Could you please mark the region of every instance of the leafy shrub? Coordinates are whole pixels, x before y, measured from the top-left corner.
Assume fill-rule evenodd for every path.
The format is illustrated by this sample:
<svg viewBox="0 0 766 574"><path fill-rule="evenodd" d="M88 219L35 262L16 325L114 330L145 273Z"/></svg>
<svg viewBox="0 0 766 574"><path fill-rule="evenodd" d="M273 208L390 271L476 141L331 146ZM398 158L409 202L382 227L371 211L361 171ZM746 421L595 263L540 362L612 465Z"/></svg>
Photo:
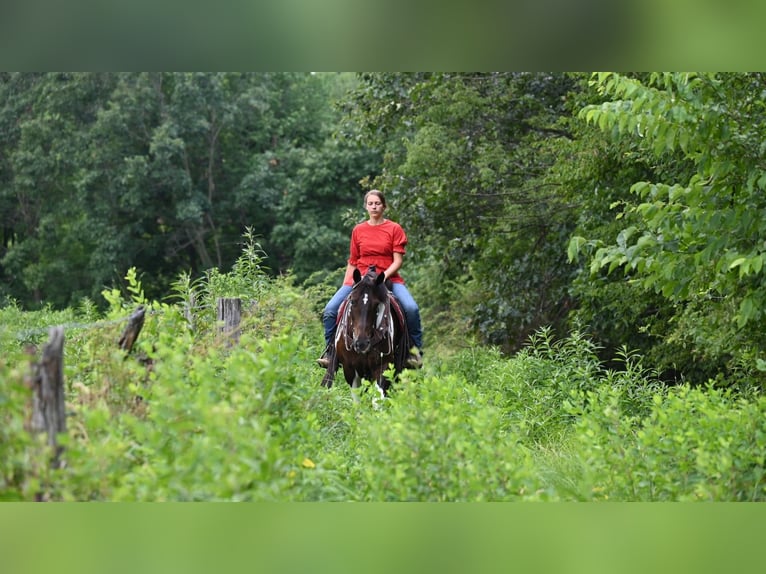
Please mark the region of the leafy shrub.
<svg viewBox="0 0 766 574"><path fill-rule="evenodd" d="M43 486L49 479L49 462L51 453L45 445L45 436L31 436L24 427L28 404L30 397L28 389L24 384L24 373L18 369L9 367L0 357L0 501L33 499L42 492Z"/></svg>
<svg viewBox="0 0 766 574"><path fill-rule="evenodd" d="M453 363L459 373L478 387L491 403L502 411L505 428L514 430L530 446L535 444L559 439L570 427L573 418L561 407L575 390L596 388L603 373L593 345L577 333L573 333L569 338L554 342L550 330L541 330L530 339L530 344L511 359L503 359L497 349L472 349L461 354Z"/></svg>
<svg viewBox="0 0 766 574"><path fill-rule="evenodd" d="M588 396L589 403L576 425L581 447L578 453L586 463L585 484L589 485L593 498L608 497L613 500L703 500L734 501L766 499L766 483L764 479L764 459L766 455L766 401L762 396L747 400L743 397L735 398L730 392L712 388L692 388L685 385L673 389L666 395L654 394L652 410L646 418L627 415L621 405L620 389L604 387Z"/></svg>
<svg viewBox="0 0 766 574"><path fill-rule="evenodd" d="M356 487L356 499L366 501L488 501L536 499L545 498L547 493L539 490L528 453L516 435L504 428L501 411L486 402L476 387L455 376L443 376L406 383L380 411L365 407L366 403L347 413L348 424L353 429L352 444L353 459L349 471L351 481Z"/></svg>
<svg viewBox="0 0 766 574"><path fill-rule="evenodd" d="M373 406L373 393L362 393L359 403L344 381L327 390L318 386L322 373L312 364L323 339L314 294L296 288L288 275L260 285L256 302L244 308L239 344L229 347L214 323L201 314L191 330L182 306L146 300L136 270L126 276L127 292L105 291L110 310L89 325L76 324L91 306L61 314L41 310L29 315L11 307L0 310L11 322L0 340L0 498L13 500L270 501L345 501L666 500L764 500L765 402L756 390L679 387L667 390L637 354L622 349L607 369L599 360L597 347L578 332L558 341L544 328L514 357L504 357L497 348L474 346L443 354L433 352L422 371L405 371L390 398ZM23 426L29 391L24 382L28 359L20 344L47 333L46 321L70 320L65 347L67 426L63 468L52 469L44 437L30 436ZM116 346L127 315L139 303L147 308L144 329L130 356Z"/></svg>

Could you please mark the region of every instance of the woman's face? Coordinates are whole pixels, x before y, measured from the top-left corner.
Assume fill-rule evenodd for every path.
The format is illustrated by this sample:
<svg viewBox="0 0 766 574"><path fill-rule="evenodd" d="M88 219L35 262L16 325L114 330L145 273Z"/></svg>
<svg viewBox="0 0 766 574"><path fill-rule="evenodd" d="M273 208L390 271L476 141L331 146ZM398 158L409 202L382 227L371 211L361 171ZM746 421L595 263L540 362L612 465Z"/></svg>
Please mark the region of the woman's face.
<svg viewBox="0 0 766 574"><path fill-rule="evenodd" d="M384 207L383 202L379 196L375 194L371 194L367 196L365 207L370 217L374 217L376 218L381 216L385 210L385 205Z"/></svg>

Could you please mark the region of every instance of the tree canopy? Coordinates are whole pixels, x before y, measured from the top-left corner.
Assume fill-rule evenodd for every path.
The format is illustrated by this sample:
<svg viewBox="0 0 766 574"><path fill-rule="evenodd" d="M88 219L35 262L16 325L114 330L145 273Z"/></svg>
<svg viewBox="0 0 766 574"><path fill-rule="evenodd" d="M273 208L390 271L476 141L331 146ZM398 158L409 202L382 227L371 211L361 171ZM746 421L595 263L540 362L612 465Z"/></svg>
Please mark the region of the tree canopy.
<svg viewBox="0 0 766 574"><path fill-rule="evenodd" d="M312 255L335 267L343 263L346 245L335 207L350 203L361 190L357 181L374 169L372 152L331 139L336 116L331 97L334 77L294 73L140 73L54 74L4 74L0 79L2 167L0 173L3 242L0 262L6 295L27 303L74 304L83 296L95 297L104 285L119 279L133 265L153 279L147 283L161 292L180 270L197 274L212 267L227 268L237 259L242 231L248 226L258 233L275 273L290 268L303 277L316 268L307 258L307 243L314 248Z"/></svg>

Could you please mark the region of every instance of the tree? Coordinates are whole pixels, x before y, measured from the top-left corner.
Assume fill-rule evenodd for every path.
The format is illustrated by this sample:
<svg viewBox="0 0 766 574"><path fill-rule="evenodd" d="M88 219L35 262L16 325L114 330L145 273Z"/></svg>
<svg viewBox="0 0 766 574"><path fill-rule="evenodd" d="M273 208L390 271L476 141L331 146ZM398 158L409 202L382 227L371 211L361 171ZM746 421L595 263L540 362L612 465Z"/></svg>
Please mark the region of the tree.
<svg viewBox="0 0 766 574"><path fill-rule="evenodd" d="M763 365L764 325L766 314L766 287L762 278L766 248L766 178L762 170L766 121L766 110L762 96L766 83L764 74L652 74L644 81L614 73L595 74L592 85L608 101L583 108L580 117L618 138L640 141L644 157L665 158L676 153L694 167L688 175L681 171L679 180L636 180L630 188L634 199L624 205L620 215L626 222L611 243L574 236L570 244L570 257L587 250L591 258L590 268L593 275L620 270L630 281L661 296L673 306L671 339L689 348L696 358L714 367L744 368L747 373Z"/></svg>
<svg viewBox="0 0 766 574"><path fill-rule="evenodd" d="M113 84L108 74L70 74L66 73L32 74L4 74L0 86L0 123L2 131L2 170L0 195L4 204L3 215L4 242L0 267L6 288L6 295L24 301L49 302L58 306L87 293L83 281L83 271L88 258L88 246L77 238L84 225L73 190L73 182L87 153L83 128L94 120L101 102Z"/></svg>
<svg viewBox="0 0 766 574"><path fill-rule="evenodd" d="M340 201L346 205L361 191L358 181L375 170L375 154L358 146L332 144L337 117L332 98L349 84L349 76L276 73L165 73L3 74L0 78L0 151L0 199L3 241L0 264L5 294L25 303L69 305L86 296L96 299L104 285L118 281L135 265L143 274L148 296L160 298L181 271L197 276L212 267L227 269L239 257L243 230L251 228L269 257L265 263L275 274L291 268L296 261L302 277L328 264L337 265L342 224L337 213Z"/></svg>

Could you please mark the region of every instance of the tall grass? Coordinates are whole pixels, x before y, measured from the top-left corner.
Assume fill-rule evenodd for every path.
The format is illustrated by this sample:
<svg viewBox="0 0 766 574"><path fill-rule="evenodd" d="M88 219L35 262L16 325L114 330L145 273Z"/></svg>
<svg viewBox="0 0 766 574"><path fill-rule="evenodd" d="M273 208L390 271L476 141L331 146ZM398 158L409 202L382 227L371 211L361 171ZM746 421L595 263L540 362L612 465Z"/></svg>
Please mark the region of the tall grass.
<svg viewBox="0 0 766 574"><path fill-rule="evenodd" d="M373 401L376 393L361 391L356 403L341 376L330 390L319 386L323 372L312 364L323 343L318 313L320 293L298 289L288 277L268 281L258 270L257 251L250 251L247 264L236 267L228 276L213 273L195 283L180 278L174 302L145 301L137 273L129 275L127 292L105 291L110 308L100 316L91 305L59 314L49 311L25 313L10 305L0 310L4 328L0 333L0 498L30 500L41 495L49 500L236 501L484 501L765 500L764 457L766 450L766 400L756 393L746 394L703 386L665 388L637 356L624 349L616 359L620 369L604 369L591 342L577 332L559 341L543 329L514 357L505 357L496 349L471 345L446 353L430 352L424 370L404 372L389 400ZM51 324L79 324L67 329L65 350L68 423L63 468L50 469L45 444L23 429L29 390L23 385L29 358L23 351L25 343L43 341ZM220 338L210 309L215 295L247 297L239 344L230 349ZM127 357L116 345L124 318L139 301L150 309L135 352ZM187 304L193 291L196 308L192 330Z"/></svg>

